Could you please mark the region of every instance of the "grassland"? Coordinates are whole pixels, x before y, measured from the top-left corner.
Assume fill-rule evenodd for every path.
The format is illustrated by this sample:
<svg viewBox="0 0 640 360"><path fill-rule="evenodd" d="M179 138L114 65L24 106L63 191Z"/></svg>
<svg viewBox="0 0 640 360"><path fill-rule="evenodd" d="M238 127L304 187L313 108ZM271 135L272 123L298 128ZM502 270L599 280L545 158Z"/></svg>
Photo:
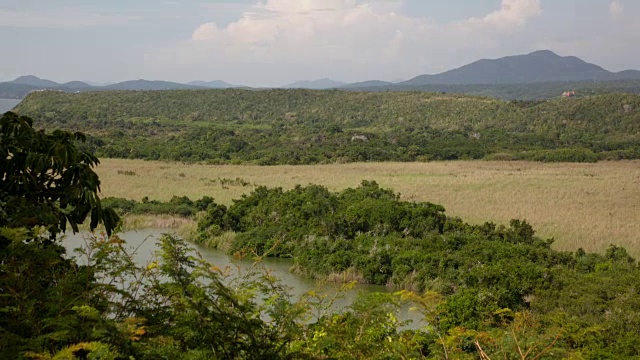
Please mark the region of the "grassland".
<svg viewBox="0 0 640 360"><path fill-rule="evenodd" d="M599 162L594 164L467 161L416 163L360 163L306 166L281 166L265 167L241 165L205 165L117 159L103 159L97 171L102 181L102 195L141 200L145 195L152 199L167 200L176 195L195 199L205 195L214 197L217 202L228 204L257 185L290 188L298 184L323 184L333 191L357 186L361 180L373 180L400 193L407 200L428 201L444 205L449 215L457 216L472 223L491 221L503 224L514 218L525 219L532 224L540 236L556 238L555 249L575 251L579 246L588 251L602 251L611 243L626 247L635 257L640 256L640 161Z"/></svg>

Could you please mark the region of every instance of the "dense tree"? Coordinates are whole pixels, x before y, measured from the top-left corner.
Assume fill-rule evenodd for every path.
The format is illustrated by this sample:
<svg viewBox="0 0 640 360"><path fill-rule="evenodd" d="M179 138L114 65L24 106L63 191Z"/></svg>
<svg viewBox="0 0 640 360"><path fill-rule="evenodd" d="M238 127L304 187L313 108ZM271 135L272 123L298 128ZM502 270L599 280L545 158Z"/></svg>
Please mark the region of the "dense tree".
<svg viewBox="0 0 640 360"><path fill-rule="evenodd" d="M18 113L33 117L39 126L87 132L90 136L85 146L106 157L155 159L220 163L254 163L262 165L374 161L410 161L478 159L590 162L607 159L640 158L640 95L613 94L527 103L509 102L473 96L414 92L398 93L373 93L340 91L278 90L257 91L229 89L225 90L134 92L117 92L68 94L56 92L40 92L29 95L16 109Z"/></svg>
<svg viewBox="0 0 640 360"><path fill-rule="evenodd" d="M33 129L32 119L9 112L0 117L0 219L0 326L0 354L7 358L15 358L20 351L30 346L50 346L78 339L91 330L82 326L80 320L73 315L72 308L84 302L93 286L93 270L80 266L64 256L64 248L55 242L57 235L65 231L68 223L75 232L80 224L89 216L91 230L102 222L109 235L118 224L119 218L113 210L102 207L98 194L100 182L92 167L98 164L98 159L89 153L78 149L76 143L85 140L84 134L56 131L51 134ZM40 237L42 227L49 236Z"/></svg>
<svg viewBox="0 0 640 360"><path fill-rule="evenodd" d="M640 355L640 349L636 344L640 323L637 313L640 295L632 282L640 280L640 269L624 248L612 245L604 255L560 252L551 247L553 239L540 239L526 221L512 220L508 226L491 224L473 225L444 215L444 208L436 204L401 201L398 195L389 190L380 188L375 182L364 181L358 188L332 193L320 185L298 186L288 191L261 187L237 200L228 209L211 202L208 213L199 220L200 240L238 254L246 253L291 258L296 271L315 278L351 280L426 293L430 301L422 300L420 295L410 297L438 315L427 320L432 327L425 339L433 358L447 358L446 353L455 353L454 358L500 358L528 354L534 358L614 358L621 355L631 357ZM343 334L342 330L333 328L335 334Z"/></svg>
<svg viewBox="0 0 640 360"><path fill-rule="evenodd" d="M95 228L102 222L109 235L117 225L120 218L111 210L102 208L99 197L100 183L97 175L91 168L99 163L98 158L86 151L78 149L77 142L86 142L86 137L81 133L71 133L57 130L50 134L33 129L33 119L9 112L0 117L0 178L4 181L0 182L0 227L16 228L23 227L30 229L41 226L45 227L53 240L58 233L65 231L68 223L75 232L88 215L91 229Z"/></svg>

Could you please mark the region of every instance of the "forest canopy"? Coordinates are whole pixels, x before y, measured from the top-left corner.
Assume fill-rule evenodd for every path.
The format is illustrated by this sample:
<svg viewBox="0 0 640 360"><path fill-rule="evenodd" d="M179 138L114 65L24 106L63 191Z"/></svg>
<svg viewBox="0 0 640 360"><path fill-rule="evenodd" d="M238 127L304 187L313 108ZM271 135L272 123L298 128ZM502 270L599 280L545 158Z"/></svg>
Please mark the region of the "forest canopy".
<svg viewBox="0 0 640 360"><path fill-rule="evenodd" d="M572 98L560 98L543 101L504 101L480 97L438 93L406 92L382 92L374 93L339 91L229 89L225 90L125 91L71 94L45 91L30 94L14 111L33 118L37 127L85 132L88 137L86 148L103 157L188 161L215 163L250 163L264 165L287 164L306 164L369 161L422 161L468 159L523 160L558 162L592 162L600 160L640 158L640 95L610 94Z"/></svg>

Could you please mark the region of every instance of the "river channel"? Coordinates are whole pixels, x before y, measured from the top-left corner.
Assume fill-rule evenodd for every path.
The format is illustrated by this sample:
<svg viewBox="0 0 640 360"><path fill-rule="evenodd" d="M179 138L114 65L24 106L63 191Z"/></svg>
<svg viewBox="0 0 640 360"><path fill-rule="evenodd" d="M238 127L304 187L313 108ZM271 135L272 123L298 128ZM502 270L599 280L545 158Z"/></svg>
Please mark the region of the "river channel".
<svg viewBox="0 0 640 360"><path fill-rule="evenodd" d="M257 264L277 278L280 282L288 287L293 301L297 300L302 295L312 290L322 294L326 294L328 298L333 297L340 288L340 284L329 283L320 285L314 280L291 272L290 268L292 264L291 260L268 258ZM126 241L126 247L139 265L145 265L154 259L154 254L157 250L156 244L158 239L169 230L163 229L144 229L140 230L124 232L118 236ZM235 259L220 251L190 244L199 255L213 265L221 269L228 269L231 274L230 279L232 279L234 274L245 274L256 266L255 262L248 260L241 260ZM348 307L361 293L388 292L387 288L383 286L359 284L353 288L345 291L335 300L332 309L338 311ZM68 249L68 254L73 254L73 249L85 246L85 238L89 235L85 233L80 233L71 235L67 235L63 242L64 246ZM420 314L409 310L409 305L402 307L398 315L400 320L409 320L413 322L406 327L415 329L424 325L420 319ZM75 255L81 263L82 257Z"/></svg>

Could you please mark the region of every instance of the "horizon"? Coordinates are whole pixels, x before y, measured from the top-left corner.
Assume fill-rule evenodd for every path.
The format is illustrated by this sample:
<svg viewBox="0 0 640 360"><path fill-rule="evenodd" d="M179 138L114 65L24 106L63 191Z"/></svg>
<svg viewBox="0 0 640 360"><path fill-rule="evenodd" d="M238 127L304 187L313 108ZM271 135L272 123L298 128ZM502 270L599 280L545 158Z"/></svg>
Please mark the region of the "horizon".
<svg viewBox="0 0 640 360"><path fill-rule="evenodd" d="M344 86L362 82L381 81L377 79L371 79L353 82L346 82L339 79L325 78L320 78L316 79L300 79L290 83L272 86L249 86L242 84L234 83L219 79L206 80L194 80L183 82L173 82L179 84L207 87L204 85L200 85L195 83L223 83L235 87L242 87L259 89L280 88L285 88L295 85L304 84L308 85L325 81L339 83L336 87ZM82 80L71 80L63 82L56 82L60 85L75 82L81 82L94 87L103 87L128 82L142 81L155 82L172 82L164 79L150 79L138 78L136 79L131 79L115 82L98 83ZM561 55L546 49L540 49L527 54L515 54L493 59L478 59L468 64L462 65L462 67L484 60L495 60L509 57L529 55L540 52L550 52L555 55L565 58L574 56L570 55ZM38 79L52 81L52 80L32 74L25 74L10 80L0 81L1 82L10 82L15 81L21 78L30 77L34 77ZM418 74L410 78L391 81L386 82L397 84L423 75L439 75L437 74ZM624 69L623 71L640 71L636 69ZM458 69L458 68L444 70L443 73ZM609 69L604 68L605 70L610 71ZM599 66L597 63L593 65Z"/></svg>
<svg viewBox="0 0 640 360"><path fill-rule="evenodd" d="M640 3L620 0L567 0L560 3L549 0L487 0L470 4L463 0L452 0L444 3L433 0L239 0L207 1L189 0L154 2L150 0L140 0L131 5L121 0L86 7L80 0L62 0L53 4L40 0L27 3L19 0L7 0L7 4L0 8L0 39L18 55L0 58L0 81L10 81L20 76L31 75L61 83L83 81L92 84L110 84L137 79L186 83L194 81L224 81L231 84L253 87L281 87L295 82L327 79L347 83L374 80L395 82L426 74L437 74L483 59L494 59L548 49L562 56L574 56L614 72L640 68L640 49L636 47L640 24L634 20L640 13Z"/></svg>

